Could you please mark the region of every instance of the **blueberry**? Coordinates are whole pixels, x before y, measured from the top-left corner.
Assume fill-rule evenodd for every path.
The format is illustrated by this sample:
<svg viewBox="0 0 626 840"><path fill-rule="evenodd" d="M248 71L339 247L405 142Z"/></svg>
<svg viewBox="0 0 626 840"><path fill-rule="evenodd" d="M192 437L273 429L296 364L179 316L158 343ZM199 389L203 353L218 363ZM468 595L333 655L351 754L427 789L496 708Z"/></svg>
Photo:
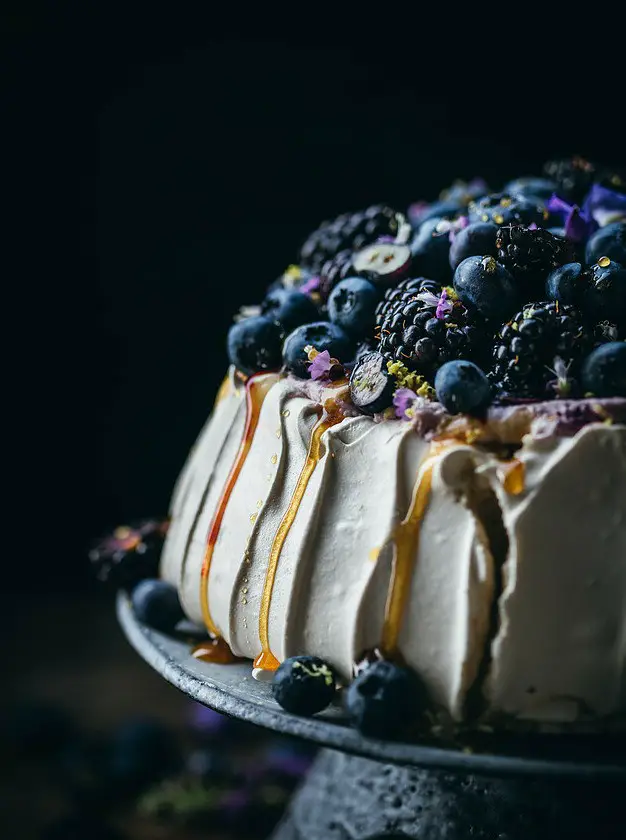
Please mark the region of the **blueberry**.
<svg viewBox="0 0 626 840"><path fill-rule="evenodd" d="M498 227L492 222L476 222L469 225L456 234L450 246L449 257L450 265L453 271L465 259L470 256L481 256L488 255L496 257L498 252L496 245L496 240Z"/></svg>
<svg viewBox="0 0 626 840"><path fill-rule="evenodd" d="M525 198L536 199L546 201L558 190L558 186L556 182L550 179L530 176L518 178L507 183L504 188L505 192L516 197L520 196Z"/></svg>
<svg viewBox="0 0 626 840"><path fill-rule="evenodd" d="M346 279L338 283L331 293L328 302L328 309L330 320L344 329L347 333L357 336L365 336L373 332L375 310L379 299L379 294L373 284L361 278L355 277Z"/></svg>
<svg viewBox="0 0 626 840"><path fill-rule="evenodd" d="M345 700L346 711L359 731L366 736L382 738L392 738L400 736L416 719L420 704L420 688L418 680L413 672L388 661L380 660L371 664L355 678L346 691Z"/></svg>
<svg viewBox="0 0 626 840"><path fill-rule="evenodd" d="M449 259L450 245L450 226L446 219L432 218L421 224L410 245L410 249L413 259L411 269L413 273L434 279L444 283L448 281L450 276L450 263Z"/></svg>
<svg viewBox="0 0 626 840"><path fill-rule="evenodd" d="M595 318L612 320L621 325L626 324L626 268L604 256L599 259L597 263L590 268L590 281L585 296L585 303L588 308Z"/></svg>
<svg viewBox="0 0 626 840"><path fill-rule="evenodd" d="M138 584L134 589L131 596L132 605L138 620L157 630L167 633L173 631L177 623L185 617L181 606L176 588L171 584L165 581L156 579L146 579Z"/></svg>
<svg viewBox="0 0 626 840"><path fill-rule="evenodd" d="M585 271L580 263L574 262L557 267L549 274L546 281L546 297L550 300L557 300L561 303L566 304L578 305L582 299L583 293L588 281Z"/></svg>
<svg viewBox="0 0 626 840"><path fill-rule="evenodd" d="M438 400L450 414L467 414L477 416L484 416L486 410L492 401L492 392L490 384L484 372L472 362L464 360L454 360L446 363L440 367L435 376L434 386Z"/></svg>
<svg viewBox="0 0 626 840"><path fill-rule="evenodd" d="M378 351L372 351L362 356L353 369L350 378L350 391L352 402L363 412L371 415L383 411L392 404L396 381L387 371L387 361Z"/></svg>
<svg viewBox="0 0 626 840"><path fill-rule="evenodd" d="M326 708L334 699L336 688L336 677L332 669L322 659L312 656L295 656L285 660L276 671L272 684L272 691L274 698L286 711L299 715L310 716Z"/></svg>
<svg viewBox="0 0 626 840"><path fill-rule="evenodd" d="M564 227L560 226L552 227L547 228L548 232L557 237L562 239L566 239L566 232Z"/></svg>
<svg viewBox="0 0 626 840"><path fill-rule="evenodd" d="M261 314L280 324L287 333L299 326L316 320L318 316L317 307L310 297L296 290L284 288L276 288L269 292L261 305Z"/></svg>
<svg viewBox="0 0 626 840"><path fill-rule="evenodd" d="M619 263L626 264L626 222L622 221L616 221L596 231L588 240L585 251L585 259L587 264L591 265L597 262L601 257L606 256Z"/></svg>
<svg viewBox="0 0 626 840"><path fill-rule="evenodd" d="M453 198L449 200L443 200L434 202L425 207L418 205L413 205L418 208L416 213L409 208L408 215L412 225L416 229L426 222L435 218L440 219L454 219L463 213L464 205L459 201Z"/></svg>
<svg viewBox="0 0 626 840"><path fill-rule="evenodd" d="M111 781L130 786L141 786L158 780L180 769L181 758L173 733L161 723L150 718L135 718L125 721L115 732L108 746L105 769Z"/></svg>
<svg viewBox="0 0 626 840"><path fill-rule="evenodd" d="M247 318L236 323L230 328L227 341L228 355L231 363L246 375L250 375L267 370L277 370L281 365L281 349L283 334L281 327L275 322L264 316L256 316Z"/></svg>
<svg viewBox="0 0 626 840"><path fill-rule="evenodd" d="M350 359L354 351L353 340L337 325L331 322L321 321L297 327L286 339L283 346L283 359L286 366L292 373L301 378L308 378L308 358L304 348L309 345L321 352L328 350L331 356L341 361Z"/></svg>
<svg viewBox="0 0 626 840"><path fill-rule="evenodd" d="M507 193L498 193L485 196L478 200L471 202L468 208L469 223L494 221L498 226L509 224L521 224L528 225L534 222L540 226L544 225L548 214L545 208L544 202L536 198L529 198L521 196L513 196Z"/></svg>
<svg viewBox="0 0 626 840"><path fill-rule="evenodd" d="M626 397L626 342L620 341L615 341L598 346L585 360L582 367L582 379L584 391L598 397Z"/></svg>
<svg viewBox="0 0 626 840"><path fill-rule="evenodd" d="M511 274L491 256L469 256L457 266L454 276L454 287L461 301L468 306L477 309L483 316L504 321L513 314L521 302L519 291Z"/></svg>

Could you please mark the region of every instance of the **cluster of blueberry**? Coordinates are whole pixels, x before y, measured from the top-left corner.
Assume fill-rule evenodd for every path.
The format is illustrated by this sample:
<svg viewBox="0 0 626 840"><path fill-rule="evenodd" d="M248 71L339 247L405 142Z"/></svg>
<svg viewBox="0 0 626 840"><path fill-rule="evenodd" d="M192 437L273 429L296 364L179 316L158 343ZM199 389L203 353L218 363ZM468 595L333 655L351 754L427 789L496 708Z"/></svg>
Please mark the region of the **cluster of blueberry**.
<svg viewBox="0 0 626 840"><path fill-rule="evenodd" d="M620 173L600 168L580 158L546 164L543 177L518 178L506 184L502 192L492 194L482 180L455 184L434 203L411 205L406 216L381 204L322 224L306 241L295 265L272 285L256 314L237 320L228 334L229 360L245 375L281 368L302 379L311 375L309 347L339 360L350 379L353 402L370 415L391 408L399 370L415 373L436 386L437 397L450 412L480 413L493 401L593 396L626 396L626 181Z"/></svg>

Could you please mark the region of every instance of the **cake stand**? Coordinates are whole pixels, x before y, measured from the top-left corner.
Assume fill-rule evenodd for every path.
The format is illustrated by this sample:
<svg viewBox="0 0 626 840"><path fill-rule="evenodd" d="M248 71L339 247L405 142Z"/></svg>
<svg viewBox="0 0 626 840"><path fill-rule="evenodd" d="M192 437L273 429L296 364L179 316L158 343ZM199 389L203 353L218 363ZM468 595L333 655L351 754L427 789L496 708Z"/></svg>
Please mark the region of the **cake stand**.
<svg viewBox="0 0 626 840"><path fill-rule="evenodd" d="M626 738L617 737L542 735L511 738L485 734L480 741L446 745L392 742L366 738L348 726L340 709L335 707L311 719L286 713L272 700L269 685L252 680L250 664L217 665L198 661L189 654L193 640L183 629L175 639L148 628L135 618L128 597L121 592L117 601L118 618L131 645L162 676L194 700L224 714L323 746L307 779L291 803L286 816L276 830L273 840L378 840L384 838L419 838L423 840L549 840L577 838L626 838Z"/></svg>

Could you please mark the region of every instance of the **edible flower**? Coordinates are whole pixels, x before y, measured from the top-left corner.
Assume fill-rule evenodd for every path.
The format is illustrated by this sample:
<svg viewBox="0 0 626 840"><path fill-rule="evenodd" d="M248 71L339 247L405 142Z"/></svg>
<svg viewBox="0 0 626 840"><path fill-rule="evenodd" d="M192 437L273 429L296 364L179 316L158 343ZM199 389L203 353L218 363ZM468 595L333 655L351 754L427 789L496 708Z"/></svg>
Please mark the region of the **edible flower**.
<svg viewBox="0 0 626 840"><path fill-rule="evenodd" d="M436 307L435 317L440 320L444 319L445 315L453 311L454 306L454 302L457 298L456 292L450 287L444 287L439 297L431 292L426 290L416 295L416 299L422 302L427 306L432 307Z"/></svg>
<svg viewBox="0 0 626 840"><path fill-rule="evenodd" d="M333 378L333 373L337 372L337 369L342 369L339 361L335 358L331 357L328 350L320 352L308 344L304 349L308 356L310 362L308 370L311 378L317 381Z"/></svg>
<svg viewBox="0 0 626 840"><path fill-rule="evenodd" d="M600 224L606 224L613 220L626 216L626 194L611 189L600 184L594 183L583 204L583 212Z"/></svg>
<svg viewBox="0 0 626 840"><path fill-rule="evenodd" d="M408 388L400 388L395 391L393 398L393 403L395 411L395 416L400 419L410 419L414 413L414 405L418 398L416 392Z"/></svg>
<svg viewBox="0 0 626 840"><path fill-rule="evenodd" d="M597 229L598 225L590 212L585 207L582 211L577 205L570 204L555 194L553 194L546 204L547 209L560 216L561 220L564 224L566 238L574 242L583 242Z"/></svg>
<svg viewBox="0 0 626 840"><path fill-rule="evenodd" d="M312 296L318 292L321 284L321 280L319 276L312 276L300 286L298 290L302 293L307 295Z"/></svg>
<svg viewBox="0 0 626 840"><path fill-rule="evenodd" d="M449 233L448 234L450 243L453 243L458 233L469 225L469 220L468 216L462 215L450 223Z"/></svg>
<svg viewBox="0 0 626 840"><path fill-rule="evenodd" d="M571 365L571 360L567 364L561 357L556 356L554 360L554 367L547 369L556 376L556 381L551 384L559 397L568 397L571 391L572 385L569 375L569 369Z"/></svg>

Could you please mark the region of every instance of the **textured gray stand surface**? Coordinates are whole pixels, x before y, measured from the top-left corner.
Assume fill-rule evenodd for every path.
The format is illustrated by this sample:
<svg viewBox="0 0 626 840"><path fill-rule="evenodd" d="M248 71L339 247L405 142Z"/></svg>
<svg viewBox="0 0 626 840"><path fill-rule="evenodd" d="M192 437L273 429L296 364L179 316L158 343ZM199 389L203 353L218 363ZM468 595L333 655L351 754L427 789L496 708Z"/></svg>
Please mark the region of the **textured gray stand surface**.
<svg viewBox="0 0 626 840"><path fill-rule="evenodd" d="M588 741L583 753L562 739L546 736L544 743L552 745L540 755L529 750L522 755L499 752L469 754L457 749L367 740L347 725L339 709L333 709L310 720L287 714L273 701L268 685L252 680L249 663L220 666L201 662L190 656L190 640L183 631L176 640L149 629L135 619L127 597L121 593L117 603L118 617L127 638L140 655L166 679L196 701L237 718L325 745L308 779L292 801L288 814L275 833L274 840L371 840L401 838L428 840L545 840L579 838L626 839L626 757L621 747L614 749L611 741Z"/></svg>

